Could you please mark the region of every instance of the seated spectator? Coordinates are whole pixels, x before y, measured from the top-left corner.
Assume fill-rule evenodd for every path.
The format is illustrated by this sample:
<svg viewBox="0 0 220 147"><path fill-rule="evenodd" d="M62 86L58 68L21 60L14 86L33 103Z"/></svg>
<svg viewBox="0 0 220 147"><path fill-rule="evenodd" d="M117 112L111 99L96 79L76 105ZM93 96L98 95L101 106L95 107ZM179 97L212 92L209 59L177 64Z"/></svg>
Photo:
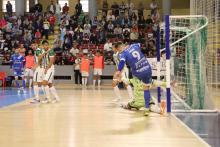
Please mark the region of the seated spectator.
<svg viewBox="0 0 220 147"><path fill-rule="evenodd" d="M144 10L144 6L143 2L140 2L138 8L138 18L141 18L139 17L144 16L143 12Z"/></svg>
<svg viewBox="0 0 220 147"><path fill-rule="evenodd" d="M160 18L160 17L159 13L157 9L155 9L154 12L151 17L153 22L154 23L158 23Z"/></svg>
<svg viewBox="0 0 220 147"><path fill-rule="evenodd" d="M0 29L4 30L6 28L7 24L7 22L4 17L1 19L0 20Z"/></svg>
<svg viewBox="0 0 220 147"><path fill-rule="evenodd" d="M113 21L114 23L115 19L115 16L111 13L113 12L109 12L109 14L107 16L107 21Z"/></svg>
<svg viewBox="0 0 220 147"><path fill-rule="evenodd" d="M130 21L131 20L133 19L137 21L137 19L138 19L136 14L133 12L132 13L130 17Z"/></svg>
<svg viewBox="0 0 220 147"><path fill-rule="evenodd" d="M90 40L90 37L88 33L84 33L86 34L83 34L83 42L84 44L88 44Z"/></svg>
<svg viewBox="0 0 220 147"><path fill-rule="evenodd" d="M53 47L56 54L55 63L55 64L62 65L62 52L63 50L61 48L61 43L60 36L56 35L58 36L55 36L55 39L53 43Z"/></svg>
<svg viewBox="0 0 220 147"><path fill-rule="evenodd" d="M153 14L154 12L158 7L156 1L157 0L152 0L151 4L150 2L151 14Z"/></svg>
<svg viewBox="0 0 220 147"><path fill-rule="evenodd" d="M123 0L122 2L119 6L119 13L121 14L125 14L126 6Z"/></svg>
<svg viewBox="0 0 220 147"><path fill-rule="evenodd" d="M44 29L43 34L45 37L45 39L48 39L49 34L50 24L47 20L46 18L43 23L43 31Z"/></svg>
<svg viewBox="0 0 220 147"><path fill-rule="evenodd" d="M105 62L104 63L108 65L110 65L114 64L113 60L113 56L111 52L108 52L106 56L105 57Z"/></svg>
<svg viewBox="0 0 220 147"><path fill-rule="evenodd" d="M138 21L138 25L139 29L144 29L145 27L145 23L144 16L140 16L139 20Z"/></svg>
<svg viewBox="0 0 220 147"><path fill-rule="evenodd" d="M95 33L93 32L90 37L90 43L94 44L98 44L98 39Z"/></svg>
<svg viewBox="0 0 220 147"><path fill-rule="evenodd" d="M138 42L142 44L144 43L145 39L145 35L143 31L140 31L139 33Z"/></svg>
<svg viewBox="0 0 220 147"><path fill-rule="evenodd" d="M122 24L123 26L128 25L130 28L131 23L129 17L126 15L122 20Z"/></svg>
<svg viewBox="0 0 220 147"><path fill-rule="evenodd" d="M42 4L38 2L34 7L35 7L35 12L41 13L43 9L43 8Z"/></svg>
<svg viewBox="0 0 220 147"><path fill-rule="evenodd" d="M122 22L120 16L117 16L114 23L116 26L118 25L122 26Z"/></svg>
<svg viewBox="0 0 220 147"><path fill-rule="evenodd" d="M103 7L102 12L103 10L103 13L107 14L108 9L108 5L107 0L104 0L103 2L103 6L101 7Z"/></svg>
<svg viewBox="0 0 220 147"><path fill-rule="evenodd" d="M112 43L110 39L105 43L104 48L104 55L107 55L108 52L112 52Z"/></svg>
<svg viewBox="0 0 220 147"><path fill-rule="evenodd" d="M98 30L98 35L97 35L98 37L98 41L100 44L104 44L106 41L106 33L104 29L105 28L100 28L99 32Z"/></svg>
<svg viewBox="0 0 220 147"><path fill-rule="evenodd" d="M65 50L69 50L72 46L72 42L73 40L72 35L67 32L65 36L64 35L64 40L63 49Z"/></svg>
<svg viewBox="0 0 220 147"><path fill-rule="evenodd" d="M96 15L92 21L92 29L96 29L99 22L98 21L97 17Z"/></svg>
<svg viewBox="0 0 220 147"><path fill-rule="evenodd" d="M111 5L112 13L113 15L117 17L118 15L119 17L119 4L118 6L117 2L114 2L112 6Z"/></svg>
<svg viewBox="0 0 220 147"><path fill-rule="evenodd" d="M48 4L47 11L48 12L52 12L54 14L56 11L56 6L53 2L53 0L51 0L51 2L49 6Z"/></svg>
<svg viewBox="0 0 220 147"><path fill-rule="evenodd" d="M122 37L122 29L119 24L118 24L116 28L114 30L114 36L115 34L118 38Z"/></svg>
<svg viewBox="0 0 220 147"><path fill-rule="evenodd" d="M50 25L50 32L54 33L54 28L56 20L56 18L51 12L48 20Z"/></svg>
<svg viewBox="0 0 220 147"><path fill-rule="evenodd" d="M138 29L137 25L133 25L133 27L131 29L130 35L130 39L132 42L136 42L138 40L139 32L138 34Z"/></svg>
<svg viewBox="0 0 220 147"><path fill-rule="evenodd" d="M138 21L134 18L132 18L131 23L132 27L133 25L137 25L138 23Z"/></svg>
<svg viewBox="0 0 220 147"><path fill-rule="evenodd" d="M129 43L130 41L130 32L127 30L126 29L123 33L123 38L124 42Z"/></svg>
<svg viewBox="0 0 220 147"><path fill-rule="evenodd" d="M75 42L73 42L73 46L70 50L70 54L75 57L76 57L76 56L79 52L79 50L77 46L77 43Z"/></svg>
<svg viewBox="0 0 220 147"><path fill-rule="evenodd" d="M150 53L151 51L152 56L155 57L156 57L156 48L155 41L154 40L150 40L147 45L147 48Z"/></svg>
<svg viewBox="0 0 220 147"><path fill-rule="evenodd" d="M130 34L130 29L127 24L124 26L123 33L126 31L128 31Z"/></svg>
<svg viewBox="0 0 220 147"><path fill-rule="evenodd" d="M68 33L71 34L72 38L74 35L73 27L70 27L70 31L69 29Z"/></svg>
<svg viewBox="0 0 220 147"><path fill-rule="evenodd" d="M9 65L10 64L10 60L12 53L10 50L5 49L4 58L2 62L3 65Z"/></svg>
<svg viewBox="0 0 220 147"><path fill-rule="evenodd" d="M83 30L79 24L78 27L75 29L74 34L74 39L78 41L79 42L81 42L83 37Z"/></svg>
<svg viewBox="0 0 220 147"><path fill-rule="evenodd" d="M153 24L153 22L151 16L152 15L148 15L147 19L146 20L146 25L149 26Z"/></svg>
<svg viewBox="0 0 220 147"><path fill-rule="evenodd" d="M114 26L112 22L113 21L109 21L108 26L108 31L111 35L114 31Z"/></svg>
<svg viewBox="0 0 220 147"><path fill-rule="evenodd" d="M84 29L87 28L90 30L91 28L91 23L90 25L89 21L85 21L87 22L84 24Z"/></svg>
<svg viewBox="0 0 220 147"><path fill-rule="evenodd" d="M87 34L89 38L90 34L91 36L90 28L86 25L84 28L83 32L83 36L85 36L85 34Z"/></svg>

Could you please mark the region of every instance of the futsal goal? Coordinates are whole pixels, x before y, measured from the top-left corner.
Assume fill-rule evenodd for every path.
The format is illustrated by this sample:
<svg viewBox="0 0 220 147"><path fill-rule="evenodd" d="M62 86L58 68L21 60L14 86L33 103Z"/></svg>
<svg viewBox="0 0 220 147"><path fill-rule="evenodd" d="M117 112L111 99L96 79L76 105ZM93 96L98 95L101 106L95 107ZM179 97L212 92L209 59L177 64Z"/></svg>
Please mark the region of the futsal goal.
<svg viewBox="0 0 220 147"><path fill-rule="evenodd" d="M158 80L160 80L161 74L160 76L161 71L160 66L161 60L166 60L166 74L165 78L166 82L166 88L163 89L162 87L158 86L158 102L165 97L167 105L167 111L171 113L171 110L175 112L193 112L191 111L200 112L206 112L213 111L214 107L210 98L210 94L207 85L207 69L206 64L207 41L207 37L208 17L201 15L188 15L186 16L165 16L165 21L160 27L159 32L158 30L157 44L159 44L158 48L157 57L158 64L157 65L157 72Z"/></svg>

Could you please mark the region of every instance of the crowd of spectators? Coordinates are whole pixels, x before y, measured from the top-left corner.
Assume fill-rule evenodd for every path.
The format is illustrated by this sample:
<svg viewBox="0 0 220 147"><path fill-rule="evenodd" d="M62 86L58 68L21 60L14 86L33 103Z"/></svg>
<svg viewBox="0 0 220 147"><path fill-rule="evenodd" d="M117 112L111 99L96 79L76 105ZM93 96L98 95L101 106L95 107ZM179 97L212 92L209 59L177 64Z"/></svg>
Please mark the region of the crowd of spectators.
<svg viewBox="0 0 220 147"><path fill-rule="evenodd" d="M30 13L28 13L23 16L16 16L9 12L0 20L0 61L3 65L9 63L10 56L13 52L15 48L21 48L23 45L27 53L30 49L29 46L33 41L39 43L40 43L43 37L47 39L51 36L54 36L52 41L53 43L53 47L57 55L56 64L62 65L63 64L73 64L77 56L81 54L88 54L91 59L93 58L96 51L99 50L103 51L106 64L113 64L112 49L112 42L118 41L122 41L125 43L134 43L136 42L141 43L142 50L147 57L156 57L156 52L155 41L156 33L159 23L160 17L158 11L157 3L153 0L151 4L149 4L151 11L147 18L144 18L142 4L136 9L133 3L127 4L123 2L119 4L115 1L110 8L105 0L103 4L102 14L90 19L88 15L83 12L80 0L79 0L75 7L75 14L70 16L69 7L66 3L62 9L58 2L55 4L53 0L46 8L46 12L43 12L43 6L39 3L30 9Z"/></svg>

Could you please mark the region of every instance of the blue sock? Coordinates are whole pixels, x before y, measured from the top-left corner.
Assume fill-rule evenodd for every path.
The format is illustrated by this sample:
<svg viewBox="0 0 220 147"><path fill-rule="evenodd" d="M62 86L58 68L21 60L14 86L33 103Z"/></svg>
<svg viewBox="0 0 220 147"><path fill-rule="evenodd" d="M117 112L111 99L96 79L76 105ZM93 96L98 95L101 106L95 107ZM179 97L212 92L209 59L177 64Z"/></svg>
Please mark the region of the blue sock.
<svg viewBox="0 0 220 147"><path fill-rule="evenodd" d="M149 108L150 104L150 97L151 99L150 91L149 90L145 90L144 92L145 106L147 108Z"/></svg>
<svg viewBox="0 0 220 147"><path fill-rule="evenodd" d="M22 80L22 85L25 90L26 86L25 80Z"/></svg>
<svg viewBox="0 0 220 147"><path fill-rule="evenodd" d="M19 88L20 88L20 85L18 80L16 80L15 83L16 83L16 87Z"/></svg>

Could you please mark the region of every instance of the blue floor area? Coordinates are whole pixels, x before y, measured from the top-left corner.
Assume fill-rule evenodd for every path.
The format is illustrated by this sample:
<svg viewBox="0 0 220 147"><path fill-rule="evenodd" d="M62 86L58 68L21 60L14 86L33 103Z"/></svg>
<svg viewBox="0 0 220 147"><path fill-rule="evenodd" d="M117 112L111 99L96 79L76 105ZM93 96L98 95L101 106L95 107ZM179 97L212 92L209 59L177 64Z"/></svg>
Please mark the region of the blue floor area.
<svg viewBox="0 0 220 147"><path fill-rule="evenodd" d="M220 114L218 113L176 113L175 115L182 121L197 134L210 145L213 147L220 147Z"/></svg>
<svg viewBox="0 0 220 147"><path fill-rule="evenodd" d="M0 108L5 107L10 105L15 104L19 102L23 101L32 97L33 97L33 91L31 88L30 90L28 89L27 88L26 93L20 92L22 93L18 94L17 89L13 88L7 88L5 89L0 89Z"/></svg>

